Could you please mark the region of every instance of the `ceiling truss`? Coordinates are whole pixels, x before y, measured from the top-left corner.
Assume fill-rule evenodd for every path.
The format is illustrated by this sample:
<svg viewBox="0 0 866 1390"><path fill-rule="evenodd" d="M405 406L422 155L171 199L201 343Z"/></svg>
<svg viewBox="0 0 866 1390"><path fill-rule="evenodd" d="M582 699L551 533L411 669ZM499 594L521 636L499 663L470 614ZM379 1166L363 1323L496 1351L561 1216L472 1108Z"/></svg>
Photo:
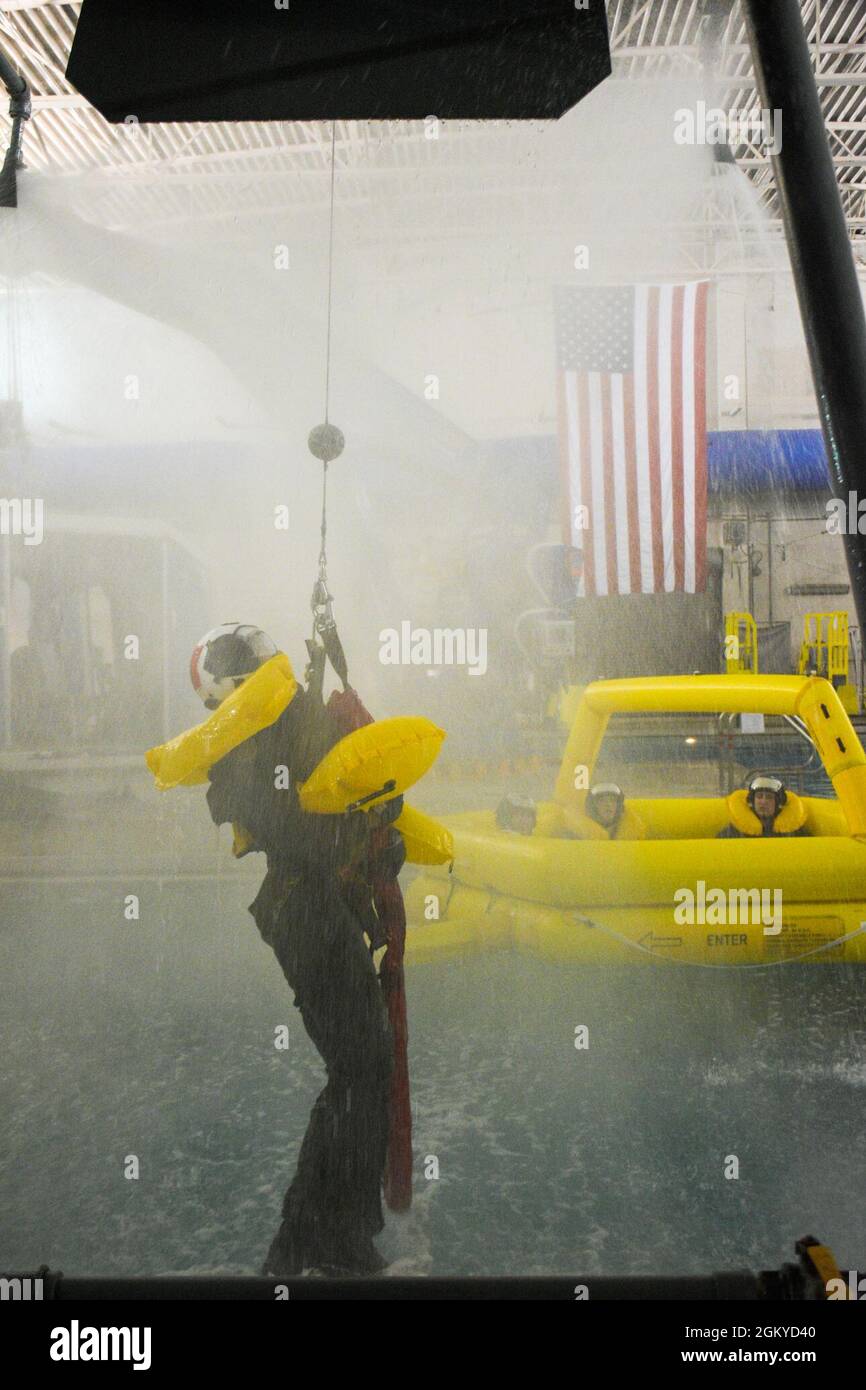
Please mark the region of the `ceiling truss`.
<svg viewBox="0 0 866 1390"><path fill-rule="evenodd" d="M63 76L81 4L31 0L0 0L0 43L27 78L33 94L33 116L24 135L27 167L71 178L80 212L114 228L148 227L157 234L191 221L229 225L283 207L290 196L292 208L321 207L327 197L331 139L326 125L306 122L138 125L133 112L123 125L110 125L69 84ZM549 168L516 176L512 162L497 158L495 130L479 123L462 123L447 135L452 155L444 157L420 122L338 123L334 141L342 197L357 213L357 236L380 240L395 230L394 205L406 199L407 175L418 174L410 191L416 215L404 225L407 237L418 224L418 203L459 188L469 236L476 225L466 187L468 170L484 162L485 174L478 200L526 196L534 208L555 192ZM717 33L712 78L707 67L707 11L704 0L607 0L615 81L704 76L719 108L753 113L760 108L740 6L734 2ZM861 0L800 0L849 233L858 262L866 268L866 4ZM729 212L713 192L698 199L684 241L686 259L703 269L734 269L749 228L737 230L724 252L719 250ZM738 166L750 181L766 214L761 233L782 242L779 203L768 152L757 139L746 139L732 149Z"/></svg>

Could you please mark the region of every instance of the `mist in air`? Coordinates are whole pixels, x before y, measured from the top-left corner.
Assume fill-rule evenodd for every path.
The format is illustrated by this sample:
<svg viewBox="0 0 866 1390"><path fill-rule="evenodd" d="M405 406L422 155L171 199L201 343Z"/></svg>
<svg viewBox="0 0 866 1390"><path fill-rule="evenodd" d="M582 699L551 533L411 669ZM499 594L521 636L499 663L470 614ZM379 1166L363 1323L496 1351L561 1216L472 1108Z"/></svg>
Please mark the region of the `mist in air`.
<svg viewBox="0 0 866 1390"><path fill-rule="evenodd" d="M712 148L674 142L674 113L702 97L700 83L606 82L557 124L369 125L336 149L330 366L328 372L329 164L226 159L209 175L160 165L147 185L114 176L19 176L19 209L0 212L5 495L44 499L44 543L28 547L5 540L11 680L4 693L2 970L6 1037L2 1266L86 1273L253 1272L270 1235L322 1073L279 971L247 913L264 868L259 855L234 862L227 829L212 826L199 788L158 795L143 763L144 750L202 719L186 668L200 634L227 620L261 625L303 674L321 539L322 471L306 440L326 414L345 433L345 452L328 468L328 574L351 680L374 715L426 714L449 734L438 770L414 790L412 803L435 814L494 807L507 791L549 799L565 737L545 711L558 679L540 656L531 614L552 607L531 561L538 547L562 540L554 288L711 277L729 254L749 271L723 284L718 312L731 331L711 337L707 419L730 407L716 398L730 341L777 353L752 407L752 427L772 428L788 408L788 383L808 370L788 267L766 235L759 199L741 172L714 162ZM808 1226L852 1264L866 1232L856 1192L865 1145L854 1119L866 1080L862 994L856 966L724 975L636 968L569 970L507 952L417 966L408 977L415 1156L440 1156L440 1179L418 1181L411 1213L389 1217L382 1243L395 1271L413 1273L682 1273L779 1263ZM660 628L661 596L588 601L578 620L577 682L636 673L719 670L718 635L700 604ZM485 668L382 662L384 635L405 627L485 632ZM736 1138L749 1183L711 1181ZM713 252L690 243L701 202L714 208ZM676 795L669 766L642 770L658 794ZM572 1042L581 1023L599 1043L583 1058ZM145 1182L123 1177L128 1155L137 1155ZM330 129L311 126L311 144L329 150ZM274 1029L286 1024L289 1051L274 1050Z"/></svg>

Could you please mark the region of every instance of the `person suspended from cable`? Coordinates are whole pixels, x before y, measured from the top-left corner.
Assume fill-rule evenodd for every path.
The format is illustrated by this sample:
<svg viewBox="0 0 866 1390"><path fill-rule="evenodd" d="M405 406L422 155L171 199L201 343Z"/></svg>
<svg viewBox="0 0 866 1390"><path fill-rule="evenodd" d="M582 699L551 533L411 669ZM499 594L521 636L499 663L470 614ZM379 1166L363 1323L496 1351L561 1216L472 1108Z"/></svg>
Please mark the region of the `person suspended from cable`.
<svg viewBox="0 0 866 1390"><path fill-rule="evenodd" d="M328 1080L312 1111L293 1180L283 1204L282 1223L265 1259L263 1274L292 1276L310 1268L369 1274L383 1267L372 1241L383 1225L380 1191L388 1137L388 1101L394 1042L368 943L385 945L367 885L372 826L386 828L387 848L377 867L394 879L403 863L402 839L390 824L403 807L400 796L367 814L360 810L339 815L315 815L302 810L294 790L339 740L341 732L315 693L299 689L278 719L219 760L209 771L208 806L214 822L241 825L246 836L239 852L264 851L268 873L250 910L263 939L272 947L292 991L307 1032L325 1062ZM208 709L214 709L277 650L272 640L254 626L226 625L206 634L192 656L193 684Z"/></svg>
<svg viewBox="0 0 866 1390"><path fill-rule="evenodd" d="M207 803L214 822L233 824L235 856L257 851L266 854L267 874L249 911L283 969L306 1029L326 1066L327 1082L314 1106L282 1210L282 1220L264 1261L262 1273L284 1278L310 1269L371 1275L384 1265L373 1239L383 1227L382 1184L390 1208L403 1211L411 1202L412 1156L403 952L407 919L397 878L409 848L417 863L446 863L454 857L452 835L435 821L403 804L402 792L427 771L438 754L445 732L419 716L375 722L348 681L347 663L336 625L327 572L327 466L343 452L344 436L328 419L334 192L334 129L332 125L330 232L324 422L309 433L308 449L323 465L321 535L318 569L311 600L313 618L304 688L298 686L288 658L259 627L231 622L208 632L192 652L191 673L194 687L210 713L207 721L145 755L159 789L208 782ZM342 688L323 701L325 664L329 660Z"/></svg>
<svg viewBox="0 0 866 1390"><path fill-rule="evenodd" d="M375 723L346 679L324 704L321 690L327 649L316 635L328 622L327 651L345 671L343 648L317 580L306 689L298 684L286 654L257 626L232 623L213 629L195 645L190 666L193 686L209 713L204 723L148 752L146 759L160 789L206 783L208 809L216 824L232 823L235 856L264 852L268 872L250 909L263 940L272 948L292 990L306 1030L325 1063L328 1080L312 1111L279 1226L261 1271L283 1278L311 1270L370 1275L383 1266L373 1238L383 1227L382 1182L389 1207L404 1211L411 1201L412 1157L403 954L406 920L397 876L409 849L413 862L444 863L453 858L453 840L444 827L403 803L403 791L427 771L437 755L445 733L422 717L399 717ZM319 578L327 589L324 563Z"/></svg>

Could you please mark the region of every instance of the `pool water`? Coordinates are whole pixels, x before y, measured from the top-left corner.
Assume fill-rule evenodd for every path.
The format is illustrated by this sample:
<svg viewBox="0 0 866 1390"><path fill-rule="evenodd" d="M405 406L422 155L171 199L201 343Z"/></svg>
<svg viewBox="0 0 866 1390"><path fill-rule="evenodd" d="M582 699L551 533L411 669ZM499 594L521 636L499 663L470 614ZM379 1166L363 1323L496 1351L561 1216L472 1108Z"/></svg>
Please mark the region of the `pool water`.
<svg viewBox="0 0 866 1390"><path fill-rule="evenodd" d="M509 954L414 968L408 981L415 1141L415 1197L407 1216L390 1215L379 1244L397 1272L423 1274L694 1273L733 1268L771 1268L792 1257L795 1238L811 1233L830 1245L843 1267L866 1261L866 1130L866 971L853 965L795 965L749 971L709 972L643 962L612 969L554 966ZM278 967L246 912L257 882L247 875L230 881L201 879L4 884L0 948L4 1028L3 1125L0 1137L0 1267L29 1269L44 1262L69 1274L254 1273L270 1240L322 1071ZM140 899L139 920L125 920L124 899L134 892ZM275 1029L289 1028L289 1050L274 1048ZM588 1048L575 1048L575 1029L588 1027ZM139 1177L124 1176L130 1154L138 1159Z"/></svg>

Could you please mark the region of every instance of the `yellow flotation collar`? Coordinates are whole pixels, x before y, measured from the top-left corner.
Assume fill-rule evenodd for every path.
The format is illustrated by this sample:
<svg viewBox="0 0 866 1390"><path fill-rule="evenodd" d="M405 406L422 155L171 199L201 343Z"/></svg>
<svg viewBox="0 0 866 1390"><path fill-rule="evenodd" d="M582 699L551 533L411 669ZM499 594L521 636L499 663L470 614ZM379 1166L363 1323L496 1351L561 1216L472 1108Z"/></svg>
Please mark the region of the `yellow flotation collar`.
<svg viewBox="0 0 866 1390"><path fill-rule="evenodd" d="M404 805L403 811L392 823L402 836L408 862L429 865L439 865L451 862L454 857L453 835L444 825L409 805ZM232 853L236 859L256 850L256 845L250 833L240 823L232 823L233 836Z"/></svg>
<svg viewBox="0 0 866 1390"><path fill-rule="evenodd" d="M403 838L407 861L418 864L445 864L454 859L454 845L452 833L438 821L410 806L404 805L403 810L393 823Z"/></svg>
<svg viewBox="0 0 866 1390"><path fill-rule="evenodd" d="M390 791L365 803L366 810L402 793L427 771L439 753L445 732L424 717L400 717L371 723L342 738L328 753L298 790L301 806L310 813L339 814L354 802L380 790L386 782L395 784ZM257 669L203 723L144 754L159 790L205 783L212 766L245 741L277 721L299 690L288 657L280 652ZM441 823L406 805L394 823L403 837L409 862L443 865L454 858L453 836ZM239 858L257 848L252 837L242 825L233 823L233 854Z"/></svg>
<svg viewBox="0 0 866 1390"><path fill-rule="evenodd" d="M536 820L532 833L543 838L559 837L565 835L568 831L565 809L557 804L552 802L539 803L536 809Z"/></svg>
<svg viewBox="0 0 866 1390"><path fill-rule="evenodd" d="M749 805L747 800L748 792L744 789L739 789L728 796L726 803L730 821L742 834L760 838L763 834L762 822ZM791 834L802 828L807 818L806 808L801 798L795 793L786 791L787 800L774 820L774 831L778 834Z"/></svg>
<svg viewBox="0 0 866 1390"><path fill-rule="evenodd" d="M646 836L646 826L640 817L625 804L616 825L614 835L584 812L562 807L563 830L585 840L643 840Z"/></svg>
<svg viewBox="0 0 866 1390"><path fill-rule="evenodd" d="M424 775L438 756L445 733L428 719L418 716L402 716L369 723L349 734L333 746L298 790L299 801L305 811L337 815L362 799L366 810L404 792ZM386 783L393 783L389 790L377 796Z"/></svg>
<svg viewBox="0 0 866 1390"><path fill-rule="evenodd" d="M288 656L280 652L268 660L247 678L203 723L148 751L144 756L159 790L205 783L211 767L244 741L276 722L296 694L298 687Z"/></svg>

